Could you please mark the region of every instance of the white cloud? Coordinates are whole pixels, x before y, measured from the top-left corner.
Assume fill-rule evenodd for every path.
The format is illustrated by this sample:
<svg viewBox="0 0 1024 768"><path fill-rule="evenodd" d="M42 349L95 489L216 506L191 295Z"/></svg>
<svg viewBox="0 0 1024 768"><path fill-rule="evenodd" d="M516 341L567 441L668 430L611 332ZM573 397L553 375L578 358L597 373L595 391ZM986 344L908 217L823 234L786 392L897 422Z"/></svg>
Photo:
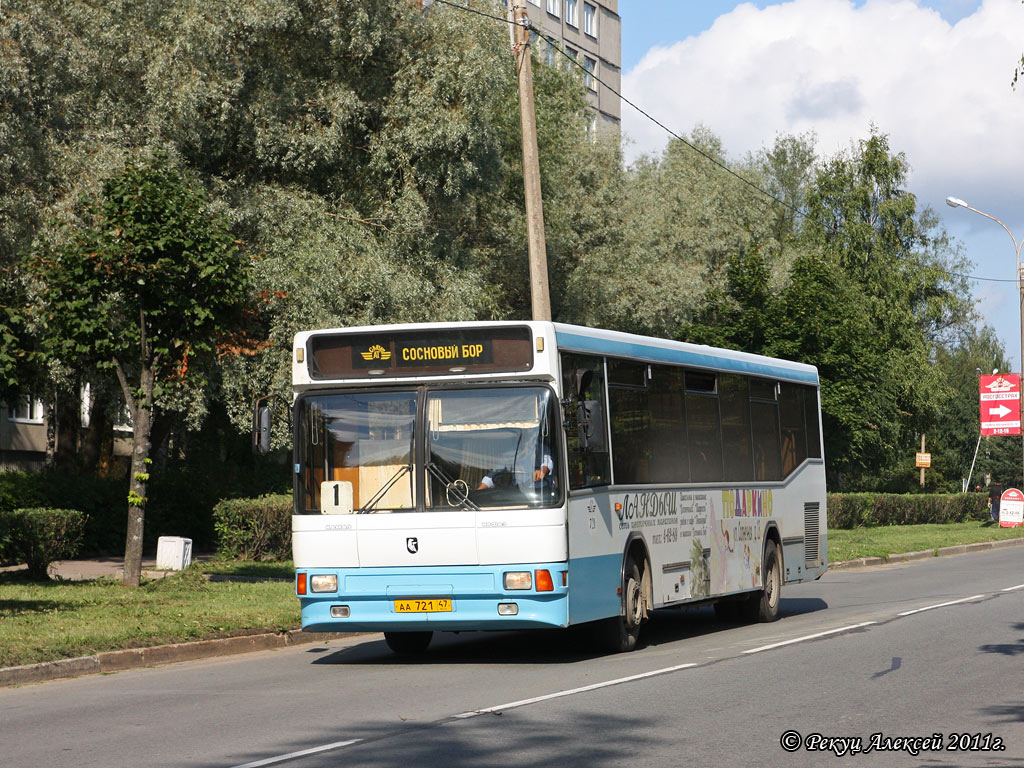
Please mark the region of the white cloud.
<svg viewBox="0 0 1024 768"><path fill-rule="evenodd" d="M778 133L816 132L820 154L829 155L866 136L872 123L889 136L892 149L905 152L913 171L909 185L923 203L936 207L966 244L968 256L977 263L976 275L1013 278L1013 253L1006 237L1005 252L990 256L971 249L971 235L994 225L965 211L950 212L942 203L946 195L956 195L1001 218L1024 238L1024 85L1012 92L1009 79L1024 50L1024 8L1018 0L985 0L976 11L951 26L938 12L911 0L868 0L858 7L850 0L793 0L761 9L747 3L718 18L709 30L674 44L650 50L623 78L623 93L681 135L701 123L716 133L734 158L770 145ZM667 134L627 105L623 104L623 130L633 142L627 157L660 152L667 142ZM1011 352L1017 347L1016 317L989 317Z"/></svg>
<svg viewBox="0 0 1024 768"><path fill-rule="evenodd" d="M983 178L985 187L1013 188L1022 183L1024 94L1010 91L1009 80L1023 48L1024 8L1015 0L988 0L973 14L951 27L938 13L909 0L870 0L858 8L848 0L794 0L760 10L748 3L719 18L709 31L667 47L653 48L624 78L623 93L678 132L687 132L700 122L721 136L727 149L737 156L770 144L777 133L815 131L822 152L830 153L866 136L872 122L891 136L893 147L907 153L918 181ZM668 139L663 131L627 106L623 107L624 130L634 141L632 155L661 151Z"/></svg>

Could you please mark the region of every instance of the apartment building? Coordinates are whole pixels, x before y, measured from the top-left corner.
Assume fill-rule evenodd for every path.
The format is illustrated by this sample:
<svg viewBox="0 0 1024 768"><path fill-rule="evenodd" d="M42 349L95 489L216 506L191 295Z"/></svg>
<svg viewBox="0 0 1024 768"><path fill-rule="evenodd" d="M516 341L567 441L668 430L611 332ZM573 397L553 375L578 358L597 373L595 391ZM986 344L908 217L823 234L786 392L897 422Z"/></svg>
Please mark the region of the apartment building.
<svg viewBox="0 0 1024 768"><path fill-rule="evenodd" d="M51 437L44 401L36 397L26 396L11 404L0 403L0 472L11 471L28 471L41 469L46 464L48 448L57 448L58 446L48 446L50 440L68 439L67 434L61 435L57 429ZM112 452L115 457L130 456L132 447L132 431L126 408L122 410L112 428ZM84 431L89 425L91 397L90 389L87 384L82 390L77 435L72 432L73 450L77 450Z"/></svg>
<svg viewBox="0 0 1024 768"><path fill-rule="evenodd" d="M588 100L594 111L591 127L600 131L620 131L621 105L618 93L621 89L621 19L618 13L618 0L526 0L527 13L532 22L548 37L558 40L564 47L565 52L576 59L584 71L584 84L588 90ZM542 39L535 42L544 57L551 64L566 60L559 52L549 50Z"/></svg>
<svg viewBox="0 0 1024 768"><path fill-rule="evenodd" d="M43 403L38 399L27 397L9 407L0 402L0 471L40 468L45 458L47 445L47 431Z"/></svg>

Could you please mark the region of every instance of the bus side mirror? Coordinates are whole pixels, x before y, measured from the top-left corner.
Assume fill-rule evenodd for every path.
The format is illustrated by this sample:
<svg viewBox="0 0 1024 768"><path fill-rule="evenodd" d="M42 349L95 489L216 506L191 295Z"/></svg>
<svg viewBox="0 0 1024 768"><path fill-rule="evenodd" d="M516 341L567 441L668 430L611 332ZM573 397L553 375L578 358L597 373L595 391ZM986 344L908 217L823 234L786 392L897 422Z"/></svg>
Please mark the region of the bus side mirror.
<svg viewBox="0 0 1024 768"><path fill-rule="evenodd" d="M574 396L579 400L584 400L585 396L593 377L593 370L589 369L576 369L574 373Z"/></svg>
<svg viewBox="0 0 1024 768"><path fill-rule="evenodd" d="M587 452L589 445L591 414L586 399L586 394L592 381L594 373L592 369L581 369L574 370L573 379L574 397L577 403L576 416L577 433L581 451Z"/></svg>
<svg viewBox="0 0 1024 768"><path fill-rule="evenodd" d="M271 395L257 399L254 403L252 434L252 448L254 453L261 454L269 454L271 447L271 432L272 420L270 404Z"/></svg>
<svg viewBox="0 0 1024 768"><path fill-rule="evenodd" d="M585 401L580 400L577 406L576 423L577 421L577 432L580 450L586 452L589 446L590 420L590 412Z"/></svg>

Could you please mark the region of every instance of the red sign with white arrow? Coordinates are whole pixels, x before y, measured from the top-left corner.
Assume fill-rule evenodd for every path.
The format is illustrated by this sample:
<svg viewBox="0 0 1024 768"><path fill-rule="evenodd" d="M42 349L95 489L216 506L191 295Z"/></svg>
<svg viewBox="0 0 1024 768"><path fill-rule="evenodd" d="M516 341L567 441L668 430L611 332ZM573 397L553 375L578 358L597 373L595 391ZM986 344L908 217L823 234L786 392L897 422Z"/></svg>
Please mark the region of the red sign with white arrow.
<svg viewBox="0 0 1024 768"><path fill-rule="evenodd" d="M980 390L981 435L1021 435L1021 395L1019 374L1008 374L981 375L979 384Z"/></svg>

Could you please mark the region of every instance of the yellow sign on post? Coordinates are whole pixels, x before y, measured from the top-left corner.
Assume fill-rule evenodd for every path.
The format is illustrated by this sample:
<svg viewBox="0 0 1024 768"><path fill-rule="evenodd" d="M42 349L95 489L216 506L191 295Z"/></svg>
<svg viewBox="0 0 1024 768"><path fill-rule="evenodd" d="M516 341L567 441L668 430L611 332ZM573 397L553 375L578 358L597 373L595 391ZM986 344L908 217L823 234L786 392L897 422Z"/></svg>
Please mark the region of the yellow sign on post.
<svg viewBox="0 0 1024 768"><path fill-rule="evenodd" d="M916 467L923 468L930 468L931 464L931 454L927 453L917 452L916 455Z"/></svg>

